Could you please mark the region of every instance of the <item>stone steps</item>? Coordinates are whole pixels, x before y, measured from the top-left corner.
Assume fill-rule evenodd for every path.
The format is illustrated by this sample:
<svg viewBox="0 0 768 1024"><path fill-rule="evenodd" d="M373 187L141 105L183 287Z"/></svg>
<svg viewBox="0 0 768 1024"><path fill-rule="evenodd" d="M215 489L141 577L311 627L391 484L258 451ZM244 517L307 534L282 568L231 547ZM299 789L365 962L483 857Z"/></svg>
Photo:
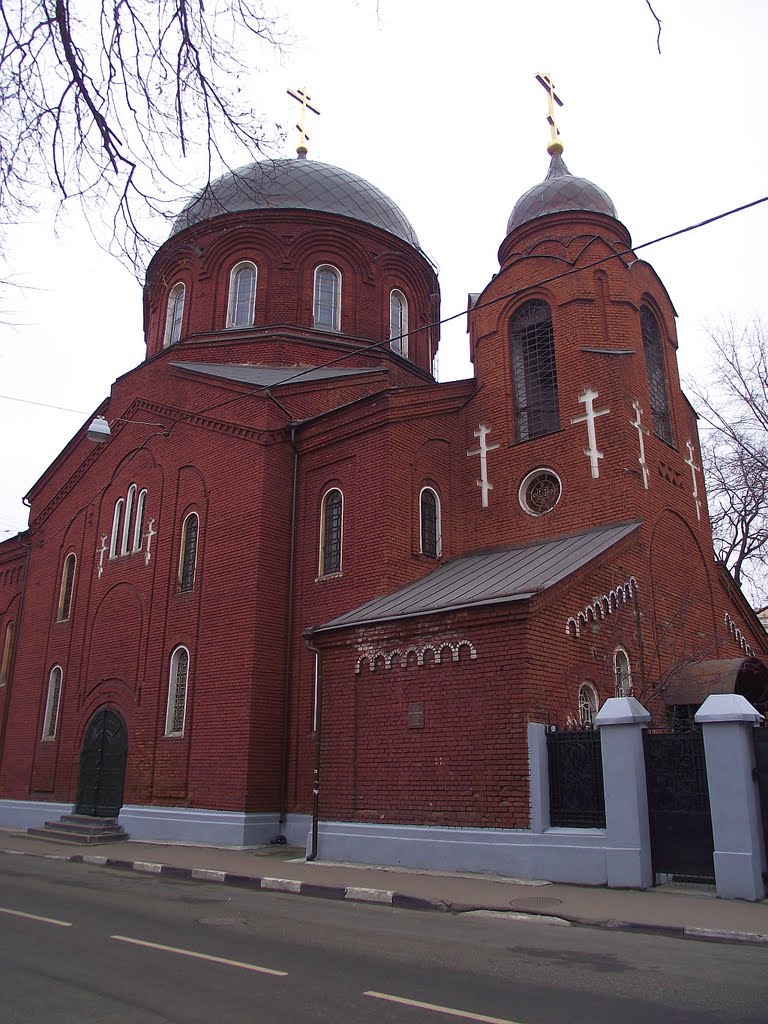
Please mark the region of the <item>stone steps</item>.
<svg viewBox="0 0 768 1024"><path fill-rule="evenodd" d="M59 820L46 822L43 828L29 828L26 833L39 838L80 845L90 845L128 840L129 836L118 823L116 818L104 818L74 814L65 814Z"/></svg>

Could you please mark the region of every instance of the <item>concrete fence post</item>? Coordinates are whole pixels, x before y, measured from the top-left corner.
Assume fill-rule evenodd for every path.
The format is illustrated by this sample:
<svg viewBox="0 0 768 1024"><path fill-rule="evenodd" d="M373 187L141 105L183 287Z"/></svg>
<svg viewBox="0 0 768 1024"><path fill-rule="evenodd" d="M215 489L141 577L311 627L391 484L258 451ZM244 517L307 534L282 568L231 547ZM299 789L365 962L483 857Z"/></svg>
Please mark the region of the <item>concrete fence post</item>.
<svg viewBox="0 0 768 1024"><path fill-rule="evenodd" d="M763 718L744 696L736 694L709 695L695 716L695 721L702 726L705 752L714 844L714 864L717 893L720 897L760 900L765 897L766 888L763 876L766 866L765 844L762 829L758 788L754 774L755 764L753 729Z"/></svg>
<svg viewBox="0 0 768 1024"><path fill-rule="evenodd" d="M600 730L608 848L606 852L608 886L645 889L653 885L643 734L650 721L650 713L632 696L607 699L594 720Z"/></svg>
<svg viewBox="0 0 768 1024"><path fill-rule="evenodd" d="M529 778L530 830L541 834L550 827L550 804L548 759L546 733L546 726L538 723L528 723Z"/></svg>

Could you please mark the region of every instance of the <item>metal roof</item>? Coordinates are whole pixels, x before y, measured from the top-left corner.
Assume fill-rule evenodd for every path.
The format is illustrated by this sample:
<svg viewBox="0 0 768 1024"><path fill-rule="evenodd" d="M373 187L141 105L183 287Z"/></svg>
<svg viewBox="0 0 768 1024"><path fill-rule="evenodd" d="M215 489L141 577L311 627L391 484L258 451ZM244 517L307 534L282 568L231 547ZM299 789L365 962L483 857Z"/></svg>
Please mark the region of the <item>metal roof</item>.
<svg viewBox="0 0 768 1024"><path fill-rule="evenodd" d="M550 213L568 211L592 211L606 214L615 218L616 212L613 202L603 189L587 179L572 175L559 154L554 154L546 178L522 195L515 205L507 225L507 234L522 224Z"/></svg>
<svg viewBox="0 0 768 1024"><path fill-rule="evenodd" d="M342 215L371 224L395 235L416 248L420 248L415 231L401 209L378 188L359 176L336 166L312 160L295 158L258 161L228 173L210 184L188 202L174 223L170 237L193 225L223 214L260 210L309 210Z"/></svg>
<svg viewBox="0 0 768 1024"><path fill-rule="evenodd" d="M375 599L310 631L315 633L406 618L438 614L460 609L523 600L547 589L588 563L635 530L640 524L640 520L601 528L553 540L516 547L479 552L450 561L427 576L392 593Z"/></svg>
<svg viewBox="0 0 768 1024"><path fill-rule="evenodd" d="M381 368L350 368L295 366L274 366L243 364L222 364L176 361L171 362L171 366L197 373L205 374L243 383L266 387L273 387L295 383L305 383L350 377L382 372Z"/></svg>

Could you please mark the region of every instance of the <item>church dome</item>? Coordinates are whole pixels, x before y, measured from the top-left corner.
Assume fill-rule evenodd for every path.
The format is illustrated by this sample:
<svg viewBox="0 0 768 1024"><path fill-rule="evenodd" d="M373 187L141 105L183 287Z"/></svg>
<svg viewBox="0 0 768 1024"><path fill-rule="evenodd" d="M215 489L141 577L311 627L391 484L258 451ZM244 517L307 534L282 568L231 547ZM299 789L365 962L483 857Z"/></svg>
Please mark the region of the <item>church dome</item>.
<svg viewBox="0 0 768 1024"><path fill-rule="evenodd" d="M617 216L613 202L604 190L589 180L572 175L558 151L552 155L549 171L545 179L522 195L515 205L507 225L507 235L516 228L534 219L553 213L569 211L585 211L602 213L614 218Z"/></svg>
<svg viewBox="0 0 768 1024"><path fill-rule="evenodd" d="M301 158L258 161L229 173L211 183L188 203L174 222L171 237L188 227L223 214L260 210L307 210L340 215L369 224L393 234L415 248L421 249L415 231L399 207L380 190L359 176L333 165Z"/></svg>

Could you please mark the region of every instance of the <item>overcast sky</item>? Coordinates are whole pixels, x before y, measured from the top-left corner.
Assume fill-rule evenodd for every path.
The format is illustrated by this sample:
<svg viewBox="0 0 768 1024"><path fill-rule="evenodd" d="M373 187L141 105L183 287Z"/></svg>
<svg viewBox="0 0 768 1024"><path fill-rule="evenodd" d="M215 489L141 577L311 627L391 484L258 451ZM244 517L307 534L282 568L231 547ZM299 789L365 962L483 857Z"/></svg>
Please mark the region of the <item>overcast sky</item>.
<svg viewBox="0 0 768 1024"><path fill-rule="evenodd" d="M539 5L481 0L462 5L427 0L285 0L281 5L295 39L292 48L254 74L254 107L271 120L292 127L298 114L285 89L305 86L322 114L309 125L309 157L347 168L376 184L403 209L440 273L443 317L465 310L467 293L481 290L498 268L497 254L514 201L547 173L546 95L534 78L539 71L551 74L565 103L558 116L569 170L599 183L609 194L636 245L768 195L768 73L764 47L768 38L767 0L653 0L663 24L660 56L656 49L656 25L644 0L551 0ZM56 224L44 196L42 212L11 232L8 248L10 274L19 287L6 294L0 336L0 394L77 410L69 413L0 398L0 540L27 526L27 511L20 499L107 394L114 379L143 359L141 284L96 245L74 211ZM656 267L677 309L682 373L702 379L706 372L707 323L729 314L743 321L766 313L768 203L645 250L641 255ZM471 375L463 317L443 329L439 367L443 380ZM276 155L295 155L295 132ZM158 223L159 243L168 228Z"/></svg>

